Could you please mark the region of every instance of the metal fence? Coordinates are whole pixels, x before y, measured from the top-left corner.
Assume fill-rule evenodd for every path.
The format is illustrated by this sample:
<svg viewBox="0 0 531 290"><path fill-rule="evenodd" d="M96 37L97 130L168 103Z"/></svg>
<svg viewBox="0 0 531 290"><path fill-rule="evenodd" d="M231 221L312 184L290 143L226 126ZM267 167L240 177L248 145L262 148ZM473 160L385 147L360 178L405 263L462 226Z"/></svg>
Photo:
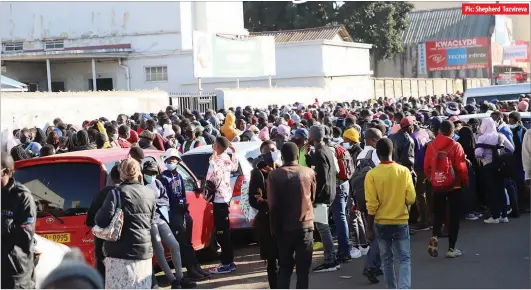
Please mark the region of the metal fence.
<svg viewBox="0 0 531 290"><path fill-rule="evenodd" d="M200 112L204 112L209 109L217 111L217 93L213 92L196 94L184 93L170 93L169 95L171 105L176 107L181 115L185 109L194 110L199 110Z"/></svg>

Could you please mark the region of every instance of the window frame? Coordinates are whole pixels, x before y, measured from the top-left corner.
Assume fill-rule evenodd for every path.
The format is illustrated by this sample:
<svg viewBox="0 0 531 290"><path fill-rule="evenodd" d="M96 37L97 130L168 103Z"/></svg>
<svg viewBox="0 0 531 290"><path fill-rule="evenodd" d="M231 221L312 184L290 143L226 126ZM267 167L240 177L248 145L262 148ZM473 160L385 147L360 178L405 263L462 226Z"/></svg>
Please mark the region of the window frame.
<svg viewBox="0 0 531 290"><path fill-rule="evenodd" d="M196 191L198 187L196 178L194 178L194 175L189 172L183 165L179 163L177 167L177 171L181 176L183 179L185 187L185 191L188 192L192 192ZM189 185L187 182L187 180L191 180L193 182ZM193 186L190 190L189 186Z"/></svg>
<svg viewBox="0 0 531 290"><path fill-rule="evenodd" d="M144 79L145 83L167 83L169 79L168 69L168 65L156 65L154 66L145 66L144 69ZM156 75L161 75L163 79L153 79L152 75L153 76L158 76ZM152 73L152 69L157 69L160 68L163 70L160 73L156 71ZM165 78L164 80L164 76L165 74ZM148 72L149 69L149 74ZM148 78L149 75L149 80Z"/></svg>
<svg viewBox="0 0 531 290"><path fill-rule="evenodd" d="M24 50L24 42L20 41L15 41L17 42L2 42L2 52L7 53L12 53L23 52ZM11 50L7 50L7 47L12 47L15 48ZM16 49L18 47L21 49Z"/></svg>
<svg viewBox="0 0 531 290"><path fill-rule="evenodd" d="M64 40L60 39L50 39L52 40L48 40L44 41L44 49L45 51L64 50ZM48 47L50 44L54 46L52 47ZM58 47L58 44L60 44L60 47Z"/></svg>

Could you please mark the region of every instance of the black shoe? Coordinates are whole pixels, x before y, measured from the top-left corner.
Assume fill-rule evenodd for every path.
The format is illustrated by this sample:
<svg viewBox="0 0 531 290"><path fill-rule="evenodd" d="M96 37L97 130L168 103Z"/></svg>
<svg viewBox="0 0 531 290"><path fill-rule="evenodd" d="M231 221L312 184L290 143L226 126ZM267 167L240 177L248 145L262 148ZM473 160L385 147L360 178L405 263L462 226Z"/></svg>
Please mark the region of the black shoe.
<svg viewBox="0 0 531 290"><path fill-rule="evenodd" d="M197 283L189 279L183 278L180 283L180 287L183 289L192 289L197 287Z"/></svg>
<svg viewBox="0 0 531 290"><path fill-rule="evenodd" d="M211 277L211 273L202 269L200 265L198 264L195 268L197 271L198 272L206 278L210 278Z"/></svg>
<svg viewBox="0 0 531 290"><path fill-rule="evenodd" d="M318 273L326 272L330 272L338 270L338 269L334 262L327 264L323 264L313 269L313 272Z"/></svg>
<svg viewBox="0 0 531 290"><path fill-rule="evenodd" d="M171 284L171 289L179 289L183 288L181 286L181 284L179 280L174 280Z"/></svg>
<svg viewBox="0 0 531 290"><path fill-rule="evenodd" d="M365 269L364 268L363 275L368 278L369 282L373 284L379 283L379 280L377 278L376 271L373 269Z"/></svg>
<svg viewBox="0 0 531 290"><path fill-rule="evenodd" d="M376 276L383 276L383 270L381 269L377 269L374 271Z"/></svg>
<svg viewBox="0 0 531 290"><path fill-rule="evenodd" d="M190 280L195 281L200 281L206 279L206 277L200 273L200 272L193 268L189 268L187 272L187 276Z"/></svg>

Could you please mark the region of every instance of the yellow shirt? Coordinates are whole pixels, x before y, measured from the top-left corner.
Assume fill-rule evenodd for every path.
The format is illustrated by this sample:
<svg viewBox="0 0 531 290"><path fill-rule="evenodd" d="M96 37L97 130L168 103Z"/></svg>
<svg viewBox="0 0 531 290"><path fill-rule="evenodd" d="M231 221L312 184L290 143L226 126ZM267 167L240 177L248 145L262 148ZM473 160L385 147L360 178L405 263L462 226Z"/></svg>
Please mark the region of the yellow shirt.
<svg viewBox="0 0 531 290"><path fill-rule="evenodd" d="M413 204L416 198L415 189L410 171L405 167L393 162L382 162L377 166L370 170L367 174L364 182L366 205L369 215L375 215L375 224L394 225L408 224L409 214L409 206Z"/></svg>

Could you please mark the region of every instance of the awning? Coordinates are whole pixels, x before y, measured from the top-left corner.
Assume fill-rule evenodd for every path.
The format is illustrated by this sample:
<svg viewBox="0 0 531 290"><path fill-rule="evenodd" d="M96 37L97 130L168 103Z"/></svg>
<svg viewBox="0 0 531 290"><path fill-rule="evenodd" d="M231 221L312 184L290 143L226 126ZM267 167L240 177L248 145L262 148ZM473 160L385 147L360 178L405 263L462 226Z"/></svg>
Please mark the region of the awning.
<svg viewBox="0 0 531 290"><path fill-rule="evenodd" d="M45 50L41 49L37 50L25 50L22 52L18 52L2 53L2 59L5 61L36 61L50 59L50 60L57 59L91 59L114 58L126 58L132 51L130 44L117 44L115 45L89 46L85 47L70 47L60 50Z"/></svg>
<svg viewBox="0 0 531 290"><path fill-rule="evenodd" d="M0 76L1 84L1 91L27 91L27 85L23 83L14 80L10 78L4 76Z"/></svg>

